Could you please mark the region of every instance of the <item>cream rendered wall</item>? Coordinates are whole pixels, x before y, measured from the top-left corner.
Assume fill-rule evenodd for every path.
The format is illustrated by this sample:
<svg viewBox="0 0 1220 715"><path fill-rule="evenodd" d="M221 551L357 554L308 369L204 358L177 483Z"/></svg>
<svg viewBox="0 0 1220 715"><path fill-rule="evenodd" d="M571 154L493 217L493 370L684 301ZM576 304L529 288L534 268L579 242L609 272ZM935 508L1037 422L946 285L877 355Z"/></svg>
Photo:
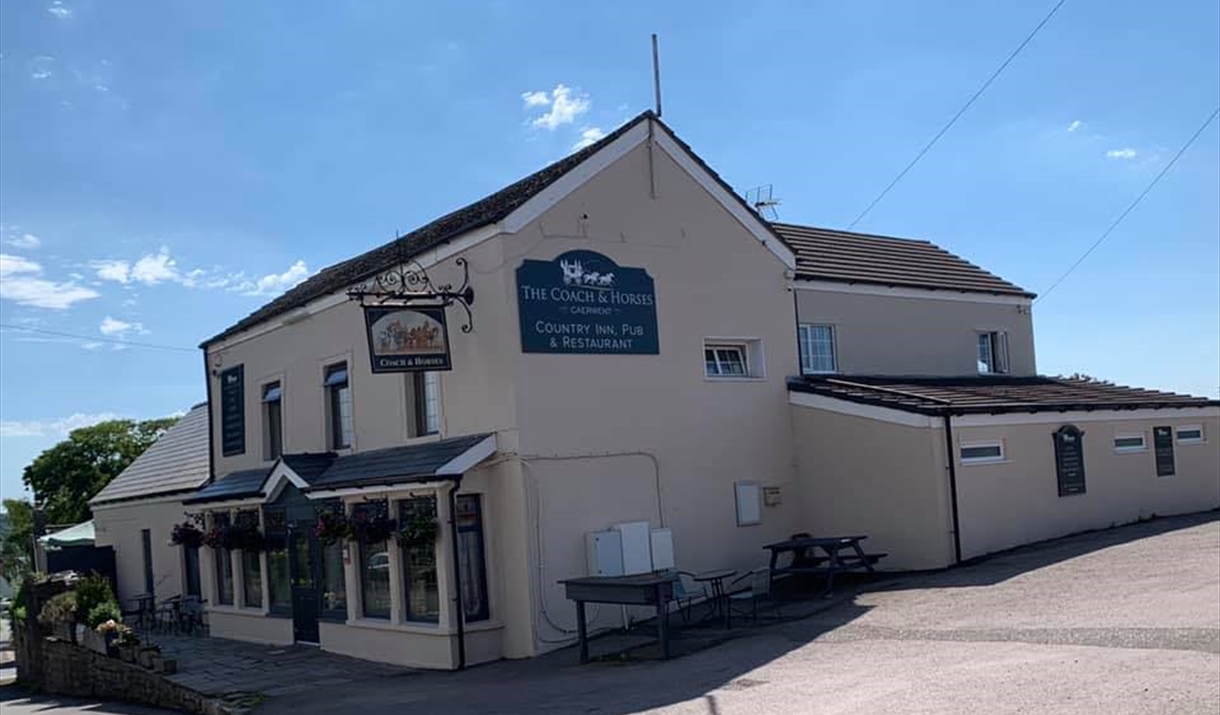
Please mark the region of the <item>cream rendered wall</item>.
<svg viewBox="0 0 1220 715"><path fill-rule="evenodd" d="M943 428L914 427L820 409L792 406L800 491L802 495L801 530L820 535L868 535L863 545L867 552L888 552L888 556L877 564L878 570L915 570L941 568L954 563L948 475L945 469Z"/></svg>
<svg viewBox="0 0 1220 715"><path fill-rule="evenodd" d="M363 315L358 303L343 300L302 320L245 339L241 336L208 347L208 362L214 402L209 414L213 422L215 468L218 478L232 471L271 465L264 457L261 385L277 380L281 382L285 453L322 452L330 450L325 394L322 387L325 366L346 361L352 398L353 444L350 451L366 451L436 438L411 438L410 375L371 373ZM476 320L474 332L462 335L456 307L448 312L454 371L441 373L442 437L513 428L512 383L503 379L507 353L503 305L495 300L505 290L499 241L492 239L465 252L474 270L486 271L471 277L476 291ZM220 445L219 371L244 364L246 432L245 454L224 457ZM434 282L461 284L452 259L428 270Z"/></svg>
<svg viewBox="0 0 1220 715"><path fill-rule="evenodd" d="M1220 418L1177 417L1190 411L1165 410L1165 419L1070 421L954 428L955 443L1003 440L1007 457L1003 463L962 465L959 458L957 474L963 554L967 558L1081 531L1132 522L1145 517L1208 510L1220 505ZM1058 496L1052 435L1063 424L1074 424L1084 431L1086 494L1063 497ZM1210 441L1203 444L1175 444L1176 476L1156 477L1151 432L1152 426L1202 424ZM1148 451L1121 454L1113 449L1114 434L1145 431Z"/></svg>
<svg viewBox="0 0 1220 715"><path fill-rule="evenodd" d="M956 299L910 298L803 289L797 280L797 311L801 323L828 323L834 325L839 372L846 374L870 374L960 376L977 374L977 332L999 330L1008 332L1010 375L1036 375L1032 320L1027 305L1021 313L1017 305L967 301L965 295L954 295Z"/></svg>
<svg viewBox="0 0 1220 715"><path fill-rule="evenodd" d="M182 594L184 586L182 549L168 544L174 525L184 520L184 508L180 501L151 499L146 501L124 502L112 505L100 504L92 506L97 546L112 546L115 553L118 596L124 608L133 607L129 599L136 595L145 593L142 529L150 529L155 592L158 600Z"/></svg>
<svg viewBox="0 0 1220 715"><path fill-rule="evenodd" d="M571 641L575 620L573 604L563 599L559 579L587 575L583 535L621 521L642 520L672 528L678 567L694 571L726 566L743 570L766 563L765 543L789 536L798 520L785 378L797 372L794 316L781 262L659 148L654 155L657 199L651 199L647 145L632 150L515 235L505 237L506 270L513 271L525 257L547 261L574 248L600 252L622 266L644 268L655 281L660 355L519 354L502 379L515 384L521 461L533 534L529 543L535 579L536 653ZM705 337L758 338L765 354L765 378L733 381L705 379L702 351ZM764 508L761 526L736 526L733 482L753 479L784 488L784 505ZM509 307L506 339L516 352L520 350L515 279L498 301ZM617 607L602 607L593 625L622 624Z"/></svg>

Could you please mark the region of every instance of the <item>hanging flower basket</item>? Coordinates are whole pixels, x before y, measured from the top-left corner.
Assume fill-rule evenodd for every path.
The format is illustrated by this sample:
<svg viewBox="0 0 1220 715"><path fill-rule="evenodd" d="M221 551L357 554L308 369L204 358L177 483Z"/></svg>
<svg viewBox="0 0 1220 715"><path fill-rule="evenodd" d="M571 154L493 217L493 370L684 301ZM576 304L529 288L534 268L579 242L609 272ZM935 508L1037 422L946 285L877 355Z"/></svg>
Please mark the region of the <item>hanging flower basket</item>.
<svg viewBox="0 0 1220 715"><path fill-rule="evenodd" d="M256 524L236 524L226 528L226 548L251 552L260 552L266 550L266 539Z"/></svg>
<svg viewBox="0 0 1220 715"><path fill-rule="evenodd" d="M351 520L351 539L365 543L377 543L385 541L393 536L397 528L397 522L380 513L371 515L356 513Z"/></svg>
<svg viewBox="0 0 1220 715"><path fill-rule="evenodd" d="M204 540L204 532L197 527L194 523L188 521L175 525L171 533L170 544L176 546L183 546L189 548L196 548L202 545Z"/></svg>
<svg viewBox="0 0 1220 715"><path fill-rule="evenodd" d="M394 535L396 541L401 548L417 548L434 546L439 534L439 525L435 516L431 514L417 514L402 521Z"/></svg>
<svg viewBox="0 0 1220 715"><path fill-rule="evenodd" d="M218 527L214 527L203 533L202 540L203 545L216 549L226 548L226 528Z"/></svg>
<svg viewBox="0 0 1220 715"><path fill-rule="evenodd" d="M328 545L351 538L351 527L345 514L341 512L328 512L319 514L315 529L315 533L324 545Z"/></svg>

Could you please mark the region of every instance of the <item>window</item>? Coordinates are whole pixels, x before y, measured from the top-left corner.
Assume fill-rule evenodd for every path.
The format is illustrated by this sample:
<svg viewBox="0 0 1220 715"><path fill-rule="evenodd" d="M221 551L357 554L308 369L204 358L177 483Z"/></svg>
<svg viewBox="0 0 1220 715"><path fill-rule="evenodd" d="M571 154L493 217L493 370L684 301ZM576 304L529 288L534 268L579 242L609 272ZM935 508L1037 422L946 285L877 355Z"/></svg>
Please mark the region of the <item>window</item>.
<svg viewBox="0 0 1220 715"><path fill-rule="evenodd" d="M217 592L217 602L222 605L234 605L234 589L231 551L227 549L214 549ZM216 514L213 518L214 527L224 528L229 525L230 519L228 514Z"/></svg>
<svg viewBox="0 0 1220 715"><path fill-rule="evenodd" d="M280 382L273 382L264 386L262 393L264 441L264 454L267 461L278 459L282 453L282 409L281 404L282 392Z"/></svg>
<svg viewBox="0 0 1220 715"><path fill-rule="evenodd" d="M185 591L187 596L202 597L199 557L199 546L192 547L184 547L183 551L184 563L184 585Z"/></svg>
<svg viewBox="0 0 1220 715"><path fill-rule="evenodd" d="M258 608L262 606L262 574L260 553L256 551L243 550L241 555L243 582L243 603L244 607Z"/></svg>
<svg viewBox="0 0 1220 715"><path fill-rule="evenodd" d="M406 614L406 620L435 623L439 622L439 594L437 568L436 547L435 542L426 545L422 544L402 549ZM436 519L436 501L434 497L429 497L405 499L399 503L400 524L408 523L414 519Z"/></svg>
<svg viewBox="0 0 1220 715"><path fill-rule="evenodd" d="M1118 452L1137 452L1146 450L1145 434L1141 433L1124 433L1116 434L1114 438L1114 449Z"/></svg>
<svg viewBox="0 0 1220 715"><path fill-rule="evenodd" d="M340 363L325 368L324 387L326 391L330 440L331 449L344 449L352 446L352 430L351 397L346 363Z"/></svg>
<svg viewBox="0 0 1220 715"><path fill-rule="evenodd" d="M960 458L962 464L974 464L1004 461L1003 442L985 442L983 443L963 443L960 448Z"/></svg>
<svg viewBox="0 0 1220 715"><path fill-rule="evenodd" d="M391 614L390 571L390 562L389 541L371 542L359 541L358 546L362 615L366 618L388 619ZM368 518L380 514L385 514L388 506L385 500L356 505L353 511L353 518Z"/></svg>
<svg viewBox="0 0 1220 715"><path fill-rule="evenodd" d="M748 376L745 346L737 345L705 345L705 368L707 377L744 377Z"/></svg>
<svg viewBox="0 0 1220 715"><path fill-rule="evenodd" d="M145 594L153 595L155 587L154 578L153 559L151 541L151 532L148 528L141 531Z"/></svg>
<svg viewBox="0 0 1220 715"><path fill-rule="evenodd" d="M288 558L285 538L281 535L269 538L267 554L270 611L286 615L291 613L291 595L289 583Z"/></svg>
<svg viewBox="0 0 1220 715"><path fill-rule="evenodd" d="M434 435L440 432L440 376L438 372L430 371L419 373L414 373L414 398L415 436Z"/></svg>
<svg viewBox="0 0 1220 715"><path fill-rule="evenodd" d="M474 494L456 496L459 568L461 572L462 602L466 621L471 622L489 619L489 609L484 546L481 495Z"/></svg>
<svg viewBox="0 0 1220 715"><path fill-rule="evenodd" d="M1009 372L1008 361L1008 344L1006 332L983 332L977 334L977 365L979 374L1003 374Z"/></svg>
<svg viewBox="0 0 1220 715"><path fill-rule="evenodd" d="M830 325L814 325L809 324L798 326L798 338L802 373L808 374L815 373L832 373L837 371L834 327Z"/></svg>
<svg viewBox="0 0 1220 715"><path fill-rule="evenodd" d="M1202 425L1190 425L1188 426L1181 426L1176 429L1177 442L1180 444L1204 443L1204 435Z"/></svg>

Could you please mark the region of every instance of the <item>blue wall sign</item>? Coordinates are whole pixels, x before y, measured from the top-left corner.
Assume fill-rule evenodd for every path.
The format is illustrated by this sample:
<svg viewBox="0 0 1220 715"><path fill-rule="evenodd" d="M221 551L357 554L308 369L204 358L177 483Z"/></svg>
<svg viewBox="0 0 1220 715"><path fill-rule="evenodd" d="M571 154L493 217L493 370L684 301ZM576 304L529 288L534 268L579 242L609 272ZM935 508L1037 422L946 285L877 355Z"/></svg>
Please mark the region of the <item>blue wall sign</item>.
<svg viewBox="0 0 1220 715"><path fill-rule="evenodd" d="M598 253L585 250L575 250L562 254L552 261L525 259L516 272L522 351L528 353L630 354L659 354L654 281L643 268L622 268L612 260Z"/></svg>

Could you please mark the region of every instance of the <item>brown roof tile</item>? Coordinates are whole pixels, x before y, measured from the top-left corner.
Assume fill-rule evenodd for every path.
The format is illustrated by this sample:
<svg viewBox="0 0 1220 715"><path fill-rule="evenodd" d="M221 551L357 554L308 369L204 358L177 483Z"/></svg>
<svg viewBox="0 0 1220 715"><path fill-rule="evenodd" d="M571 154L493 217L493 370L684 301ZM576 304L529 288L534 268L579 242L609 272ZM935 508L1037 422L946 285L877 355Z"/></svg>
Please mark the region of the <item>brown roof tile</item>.
<svg viewBox="0 0 1220 715"><path fill-rule="evenodd" d="M797 254L797 278L804 279L909 287L960 292L972 292L1033 297L1031 293L927 241L879 236L773 222L773 228Z"/></svg>
<svg viewBox="0 0 1220 715"><path fill-rule="evenodd" d="M1101 381L1072 378L1036 376L1026 377L1005 377L1001 376L938 378L861 376L792 378L789 382L790 391L816 394L854 402L931 415L983 413L987 414L1079 410L1110 410L1203 407L1220 405L1220 401L1168 392L1123 386Z"/></svg>

